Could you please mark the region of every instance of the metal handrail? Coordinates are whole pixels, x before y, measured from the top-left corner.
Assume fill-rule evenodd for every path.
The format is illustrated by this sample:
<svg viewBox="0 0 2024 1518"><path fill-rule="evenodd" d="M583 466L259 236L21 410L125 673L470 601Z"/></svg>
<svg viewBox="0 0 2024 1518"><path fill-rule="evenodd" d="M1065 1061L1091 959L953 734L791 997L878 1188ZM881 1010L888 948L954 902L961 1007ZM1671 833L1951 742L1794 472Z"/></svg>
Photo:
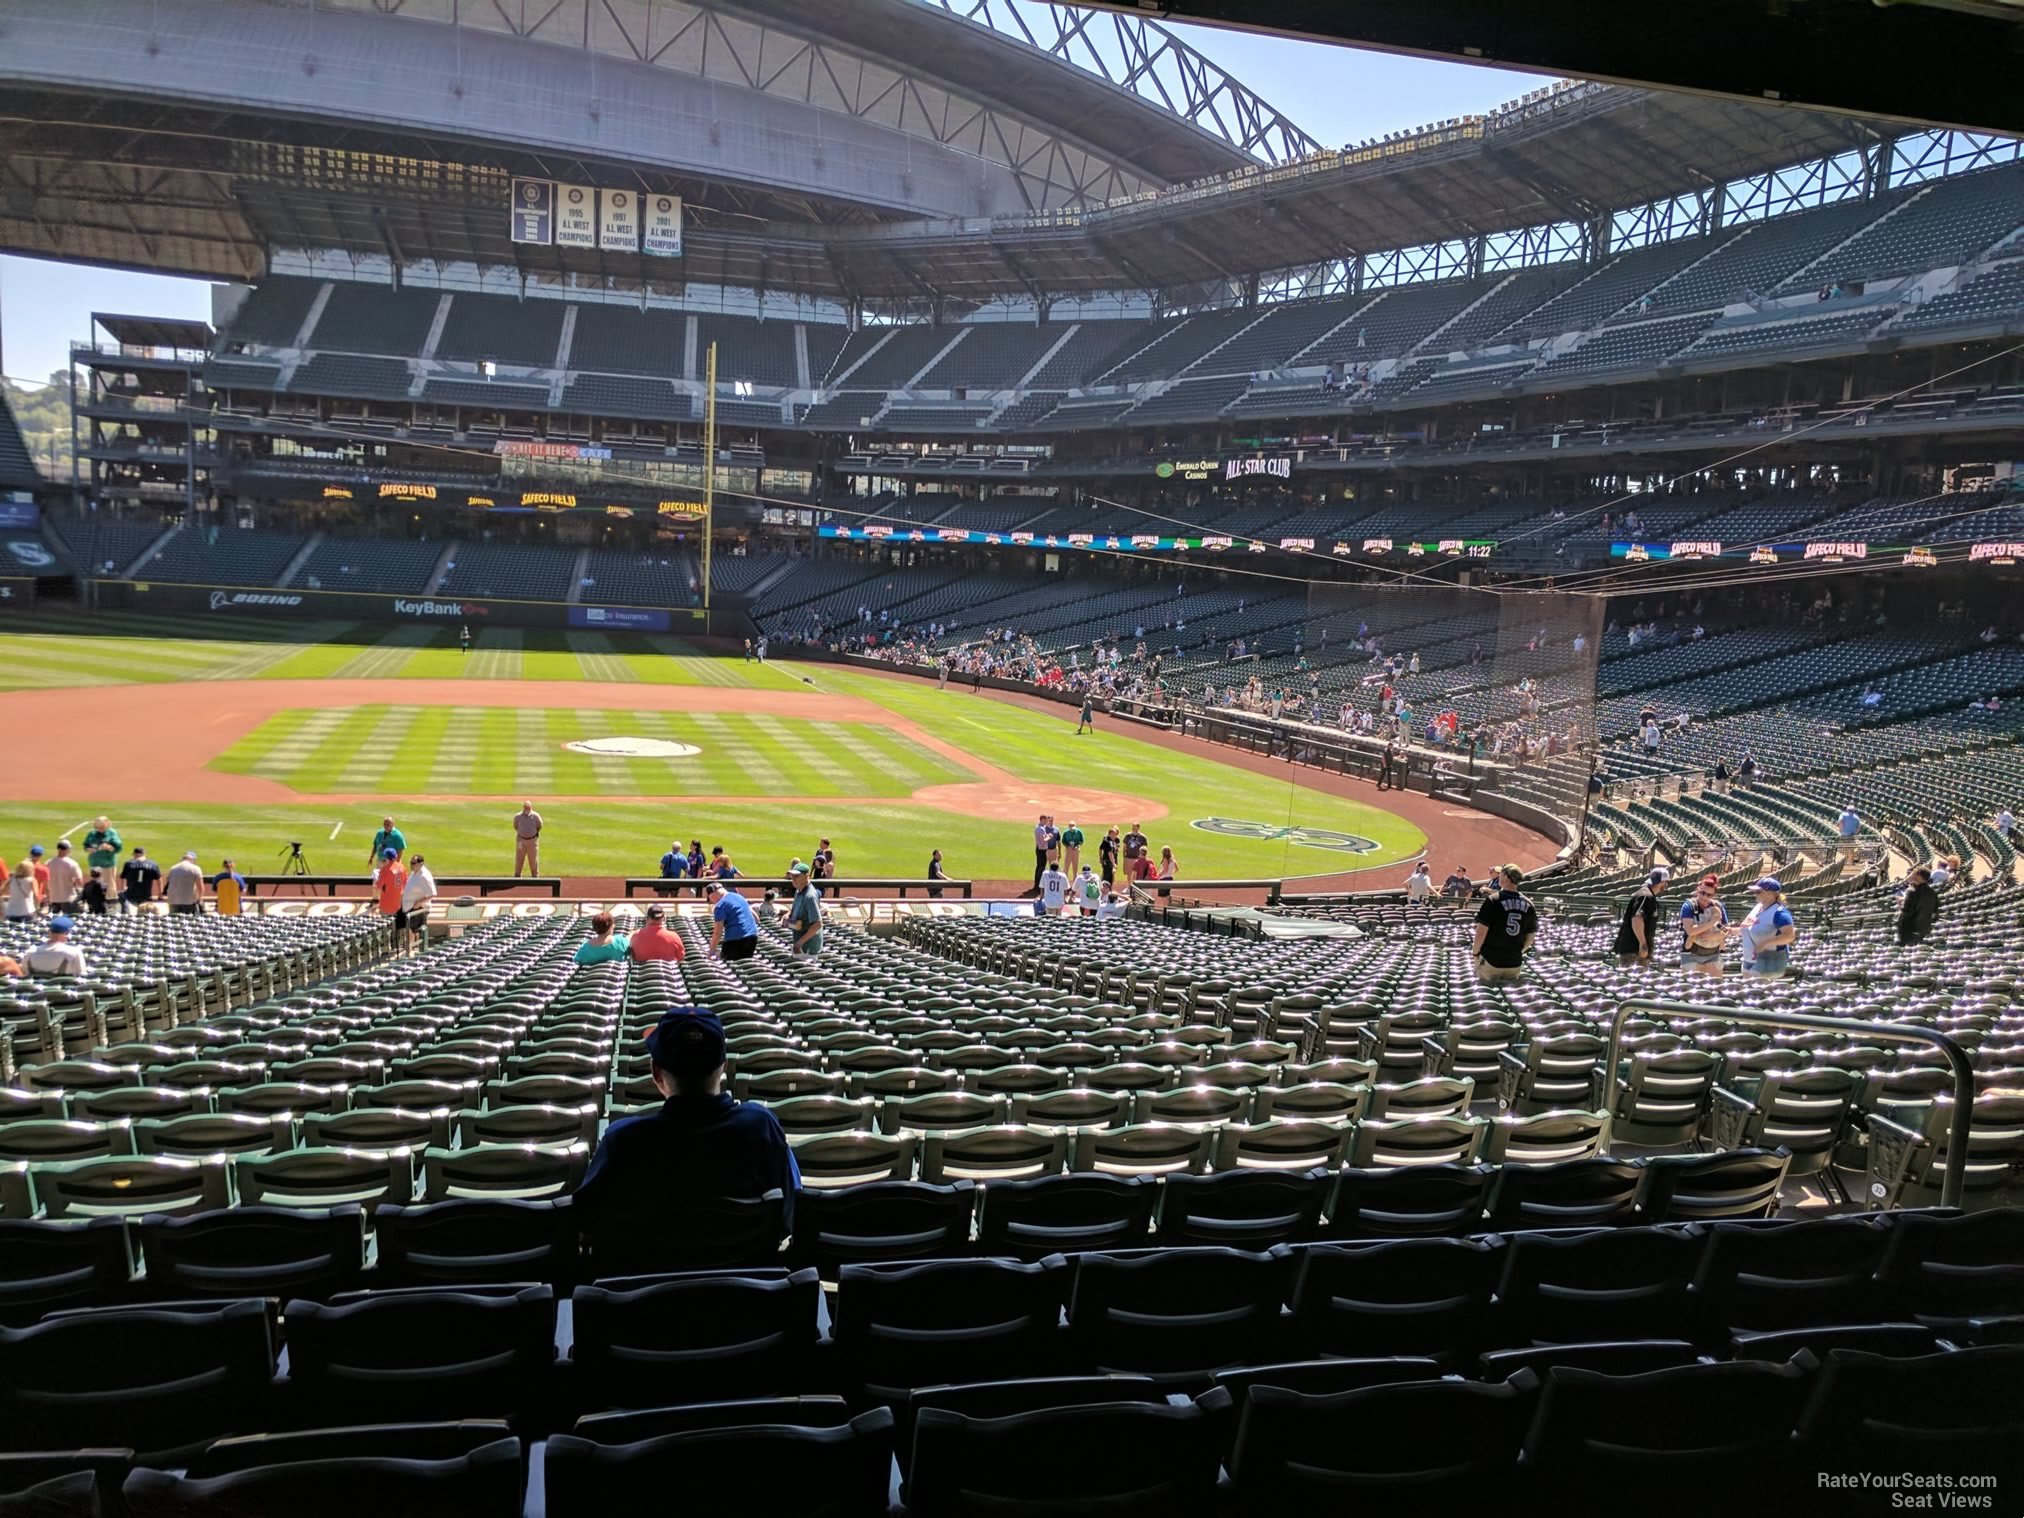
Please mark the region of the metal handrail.
<svg viewBox="0 0 2024 1518"><path fill-rule="evenodd" d="M1633 1012L1654 1012L1670 1016L1704 1017L1757 1026L1854 1034L1866 1039L1938 1048L1948 1060L1954 1079L1955 1115L1972 1114L1974 1095L1974 1070L1965 1051L1947 1035L1912 1025L1872 1023L1858 1019L1799 1013L1779 1013L1633 997L1619 1004L1612 1020L1607 1069L1610 1080L1615 1080L1620 1059L1624 1025ZM1968 1156L1966 1129L1950 1136L1939 1205L1958 1208L1964 1191Z"/></svg>

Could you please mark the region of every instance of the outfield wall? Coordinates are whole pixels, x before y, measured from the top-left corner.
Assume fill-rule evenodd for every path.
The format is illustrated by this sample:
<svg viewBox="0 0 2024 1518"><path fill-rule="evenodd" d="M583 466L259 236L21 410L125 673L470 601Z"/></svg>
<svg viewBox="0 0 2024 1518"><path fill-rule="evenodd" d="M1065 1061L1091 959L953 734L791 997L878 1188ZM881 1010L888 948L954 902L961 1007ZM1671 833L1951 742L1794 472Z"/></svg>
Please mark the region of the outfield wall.
<svg viewBox="0 0 2024 1518"><path fill-rule="evenodd" d="M0 577L0 605L10 609L24 609L35 605L37 582L33 577Z"/></svg>
<svg viewBox="0 0 2024 1518"><path fill-rule="evenodd" d="M706 635L710 618L704 610L569 604L511 599L298 589L268 589L100 579L94 583L99 609L177 615L201 612L224 619L255 622L304 619L370 621L445 626L471 625L476 630L496 626Z"/></svg>

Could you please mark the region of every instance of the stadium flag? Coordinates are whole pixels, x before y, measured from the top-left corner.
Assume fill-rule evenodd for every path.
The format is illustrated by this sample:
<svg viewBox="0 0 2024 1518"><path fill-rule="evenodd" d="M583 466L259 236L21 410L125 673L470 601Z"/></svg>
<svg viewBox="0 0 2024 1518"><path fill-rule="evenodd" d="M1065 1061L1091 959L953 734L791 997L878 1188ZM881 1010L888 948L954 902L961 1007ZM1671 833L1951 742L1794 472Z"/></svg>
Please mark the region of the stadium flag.
<svg viewBox="0 0 2024 1518"><path fill-rule="evenodd" d="M512 222L511 239L512 243L548 246L553 242L555 196L555 185L552 181L516 178L512 182Z"/></svg>
<svg viewBox="0 0 2024 1518"><path fill-rule="evenodd" d="M597 194L592 187L564 183L557 186L557 212L555 222L554 242L558 246L593 248L597 246Z"/></svg>
<svg viewBox="0 0 2024 1518"><path fill-rule="evenodd" d="M634 253L639 250L639 220L640 196L628 190L605 190L600 192L599 248L604 251Z"/></svg>
<svg viewBox="0 0 2024 1518"><path fill-rule="evenodd" d="M650 255L677 257L682 255L682 201L677 197L666 195L645 196L645 234L644 251Z"/></svg>

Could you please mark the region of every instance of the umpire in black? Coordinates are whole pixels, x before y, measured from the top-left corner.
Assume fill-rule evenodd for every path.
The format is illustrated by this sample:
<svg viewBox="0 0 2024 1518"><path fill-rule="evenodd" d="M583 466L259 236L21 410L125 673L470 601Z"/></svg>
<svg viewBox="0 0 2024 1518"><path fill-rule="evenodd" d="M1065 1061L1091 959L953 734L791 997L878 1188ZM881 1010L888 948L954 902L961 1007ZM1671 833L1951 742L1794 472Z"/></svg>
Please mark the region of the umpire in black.
<svg viewBox="0 0 2024 1518"><path fill-rule="evenodd" d="M666 1012L646 1041L655 1086L665 1099L659 1110L611 1122L574 1197L583 1230L593 1238L610 1229L638 1238L642 1231L679 1233L685 1208L694 1203L759 1197L775 1189L783 1194L783 1221L790 1230L800 1175L782 1126L766 1106L737 1100L724 1091L725 1033L717 1016L699 1007L676 1007Z"/></svg>

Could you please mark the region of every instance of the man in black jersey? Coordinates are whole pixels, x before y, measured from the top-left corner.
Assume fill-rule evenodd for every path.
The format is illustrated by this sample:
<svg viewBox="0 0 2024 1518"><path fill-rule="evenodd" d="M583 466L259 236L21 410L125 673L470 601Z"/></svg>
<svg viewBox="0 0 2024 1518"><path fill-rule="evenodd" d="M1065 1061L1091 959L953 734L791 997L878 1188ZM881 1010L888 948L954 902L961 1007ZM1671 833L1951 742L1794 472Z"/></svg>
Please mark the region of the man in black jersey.
<svg viewBox="0 0 2024 1518"><path fill-rule="evenodd" d="M1668 877L1664 869L1653 869L1646 881L1627 902L1613 947L1622 968L1642 968L1651 964L1657 935L1659 896Z"/></svg>
<svg viewBox="0 0 2024 1518"><path fill-rule="evenodd" d="M1531 903L1518 891L1524 873L1518 866L1508 864L1500 869L1495 881L1496 891L1478 911L1473 932L1474 966L1478 979L1485 982L1515 981L1520 977L1522 964L1537 932L1537 915Z"/></svg>

